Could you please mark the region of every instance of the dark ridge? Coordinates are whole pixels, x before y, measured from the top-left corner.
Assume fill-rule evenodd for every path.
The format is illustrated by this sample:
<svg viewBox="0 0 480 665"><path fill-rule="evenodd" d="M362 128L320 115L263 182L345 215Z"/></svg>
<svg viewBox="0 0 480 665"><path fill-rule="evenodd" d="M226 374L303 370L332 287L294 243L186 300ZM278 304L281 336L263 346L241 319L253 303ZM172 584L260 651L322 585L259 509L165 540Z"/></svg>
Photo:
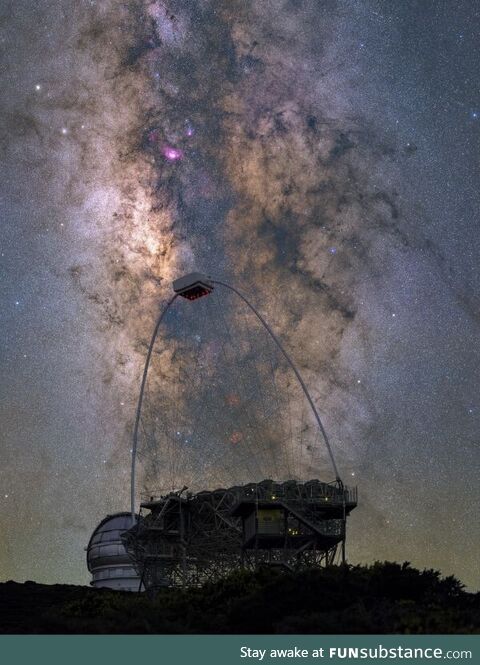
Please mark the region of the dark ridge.
<svg viewBox="0 0 480 665"><path fill-rule="evenodd" d="M480 634L480 593L467 593L460 582L453 577L441 578L440 572L433 570L418 571L406 563L402 564L386 562L367 566L335 566L325 569L310 569L297 574L266 568L254 572L240 571L216 583L189 590L163 589L153 598L138 594L77 586L6 582L0 585L0 632L14 634L36 633L51 634L181 634L185 633L200 634L363 634Z"/></svg>

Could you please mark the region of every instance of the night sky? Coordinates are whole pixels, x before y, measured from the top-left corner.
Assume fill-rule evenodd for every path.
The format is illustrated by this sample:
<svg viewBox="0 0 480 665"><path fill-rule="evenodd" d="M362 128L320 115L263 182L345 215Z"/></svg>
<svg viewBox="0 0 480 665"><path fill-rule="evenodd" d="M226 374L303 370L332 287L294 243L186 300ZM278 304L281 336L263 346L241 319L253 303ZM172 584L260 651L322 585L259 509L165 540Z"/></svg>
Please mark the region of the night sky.
<svg viewBox="0 0 480 665"><path fill-rule="evenodd" d="M108 513L128 509L131 433L140 373L155 318L171 292L171 280L194 268L228 280L250 295L296 360L324 419L345 483L358 485L360 501L349 522L349 561L398 560L456 575L473 589L479 586L480 279L479 190L480 109L480 6L477 2L452 0L189 0L139 1L3 0L0 11L1 84L0 369L0 580L87 583L83 549L96 523ZM166 374L177 369L175 355L157 356L156 365Z"/></svg>

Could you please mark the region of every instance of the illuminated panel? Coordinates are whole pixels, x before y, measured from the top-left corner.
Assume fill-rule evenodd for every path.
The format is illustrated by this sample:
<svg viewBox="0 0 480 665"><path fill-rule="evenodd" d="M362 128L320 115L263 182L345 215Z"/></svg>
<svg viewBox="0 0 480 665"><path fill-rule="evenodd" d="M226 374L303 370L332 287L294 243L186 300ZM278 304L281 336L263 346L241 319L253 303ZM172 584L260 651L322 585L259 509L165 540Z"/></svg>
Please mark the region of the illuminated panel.
<svg viewBox="0 0 480 665"><path fill-rule="evenodd" d="M180 295L190 300L194 300L201 297L209 294L213 290L202 285L196 285L189 289L180 293Z"/></svg>
<svg viewBox="0 0 480 665"><path fill-rule="evenodd" d="M173 288L175 293L189 300L194 300L207 295L213 291L213 285L207 277L199 273L192 273L173 281Z"/></svg>

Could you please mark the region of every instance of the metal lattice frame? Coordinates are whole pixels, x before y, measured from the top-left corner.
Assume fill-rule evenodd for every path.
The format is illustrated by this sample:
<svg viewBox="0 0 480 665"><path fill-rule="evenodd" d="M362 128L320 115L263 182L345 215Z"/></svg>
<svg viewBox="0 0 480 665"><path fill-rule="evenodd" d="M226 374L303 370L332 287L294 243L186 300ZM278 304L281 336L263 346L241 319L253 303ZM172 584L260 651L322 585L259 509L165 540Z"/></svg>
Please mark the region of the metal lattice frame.
<svg viewBox="0 0 480 665"><path fill-rule="evenodd" d="M357 504L356 488L339 487L314 480L303 483L288 481L280 484L272 481L193 494L174 492L159 498L153 497L142 504L143 511L149 511L123 537L128 552L134 562L146 588L150 590L165 586L195 586L218 579L239 568L254 569L262 564L277 565L291 570L333 564L338 546L345 538L344 508L348 514ZM254 539L246 539L245 522L242 513L255 511L260 505L264 509L280 510L288 521L295 524L295 528L286 529L272 537L256 533Z"/></svg>
<svg viewBox="0 0 480 665"><path fill-rule="evenodd" d="M308 401L324 441L336 478L335 484L326 484L319 481L275 483L271 481L194 494L184 494L185 489L142 503L143 514L137 523L135 516L135 478L138 437L144 394L151 357L160 326L167 312L180 293L174 295L158 317L149 346L143 373L134 426L131 474L131 501L132 527L122 538L147 590L162 586L192 586L217 579L240 567L253 568L261 564L280 565L292 570L313 566L333 564L339 544L345 562L346 517L357 504L356 490L345 487L340 477L328 437L312 398L297 368L265 320L243 294L226 283L208 278L212 289L214 284L223 286L237 295L257 317L289 364ZM269 543L256 537L253 543L245 543L245 523L241 515L234 512L234 507L251 505L252 496L257 505L279 505L287 519L294 520L301 526L301 538L285 533L281 542Z"/></svg>

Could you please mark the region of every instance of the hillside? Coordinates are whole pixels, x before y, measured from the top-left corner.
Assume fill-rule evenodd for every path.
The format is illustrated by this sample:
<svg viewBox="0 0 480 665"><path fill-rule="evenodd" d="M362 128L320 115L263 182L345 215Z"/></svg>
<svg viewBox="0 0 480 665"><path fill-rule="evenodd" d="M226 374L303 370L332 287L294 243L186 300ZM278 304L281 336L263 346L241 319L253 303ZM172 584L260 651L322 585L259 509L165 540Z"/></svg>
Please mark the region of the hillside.
<svg viewBox="0 0 480 665"><path fill-rule="evenodd" d="M384 562L367 567L332 567L328 569L313 569L299 573L286 573L270 569L262 569L255 573L239 572L222 581L187 591L164 589L152 600L143 595L92 589L78 586L7 582L0 585L0 633L308 633L330 634L353 633L480 633L480 594L471 594L464 591L461 583L452 577L442 579L438 572L432 570L418 571L408 565Z"/></svg>

